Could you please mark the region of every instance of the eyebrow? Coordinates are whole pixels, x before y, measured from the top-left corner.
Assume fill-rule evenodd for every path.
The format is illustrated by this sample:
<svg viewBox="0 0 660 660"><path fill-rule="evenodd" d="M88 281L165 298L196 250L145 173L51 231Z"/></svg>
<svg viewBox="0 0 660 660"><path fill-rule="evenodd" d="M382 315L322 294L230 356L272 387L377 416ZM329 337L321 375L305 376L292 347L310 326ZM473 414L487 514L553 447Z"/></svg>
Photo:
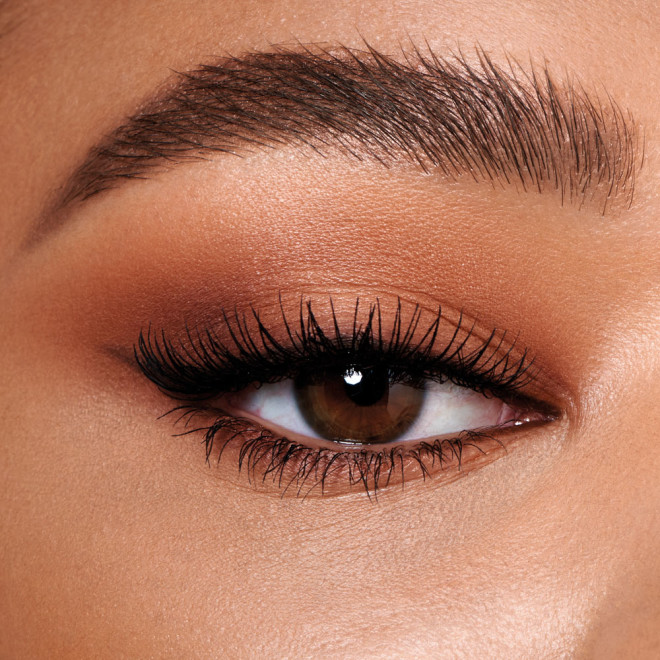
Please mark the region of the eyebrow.
<svg viewBox="0 0 660 660"><path fill-rule="evenodd" d="M174 84L145 103L144 107L95 146L62 190L59 207L87 199L130 180L150 178L174 166L220 154L244 156L255 151L289 145L309 148L325 156L339 153L362 161L372 160L388 166L404 158L416 163L426 172L437 172L453 180L466 175L477 181L500 182L542 192L556 189L564 200L581 203L590 198L601 200L603 213L615 197L632 203L636 173L641 165L639 131L630 113L622 109L606 92L602 99L571 78L556 84L547 67L527 70L509 58L505 67L497 64L479 47L471 61L461 54L444 57L414 49L396 60L368 46L359 50L342 47L330 49L312 46L250 53L177 74Z"/></svg>

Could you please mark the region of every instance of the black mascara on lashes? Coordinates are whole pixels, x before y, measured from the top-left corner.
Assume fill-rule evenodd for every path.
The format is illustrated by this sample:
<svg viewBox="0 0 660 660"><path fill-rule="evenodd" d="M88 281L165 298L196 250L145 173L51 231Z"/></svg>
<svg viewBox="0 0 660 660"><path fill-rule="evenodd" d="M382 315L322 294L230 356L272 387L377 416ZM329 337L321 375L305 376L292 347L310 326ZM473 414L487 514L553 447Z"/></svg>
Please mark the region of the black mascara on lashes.
<svg viewBox="0 0 660 660"><path fill-rule="evenodd" d="M438 334L443 311L439 307L431 322L421 328L422 314L420 305L415 305L406 323L402 301L398 298L391 330L385 332L380 302L369 305L364 320L360 323L361 304L359 297L355 303L352 326L343 334L331 298L330 303L332 321L329 328L324 328L317 318L311 301L301 299L295 325L289 321L280 302L281 324L286 340L276 339L272 328L267 327L256 310L244 315L221 313L220 320L228 339L220 340L216 331L208 327L191 329L187 327L184 341L169 338L164 330L159 333L150 328L140 334L134 350L135 360L145 376L165 392L183 398L199 398L237 391L254 383L269 383L297 376L302 372L346 365L382 364L387 366L394 380L450 380L456 384L483 392L510 394L521 389L534 378L534 362L525 350L515 356L515 341L502 351L507 334L493 329L487 338L468 351L468 343L473 337L474 326L467 326L461 314L449 339L442 346Z"/></svg>

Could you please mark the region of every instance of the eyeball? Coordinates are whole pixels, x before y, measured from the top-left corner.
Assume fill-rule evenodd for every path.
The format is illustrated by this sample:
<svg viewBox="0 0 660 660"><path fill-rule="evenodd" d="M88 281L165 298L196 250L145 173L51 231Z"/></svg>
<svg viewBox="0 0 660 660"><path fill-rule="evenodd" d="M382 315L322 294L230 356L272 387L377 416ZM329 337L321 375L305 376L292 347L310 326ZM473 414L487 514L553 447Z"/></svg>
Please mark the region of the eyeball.
<svg viewBox="0 0 660 660"><path fill-rule="evenodd" d="M282 434L354 446L408 443L472 431L516 425L542 418L540 414L519 409L499 399L447 381L429 380L413 385L393 380L385 366L362 367L352 366L345 369L312 374L246 389L228 398L234 415L246 416Z"/></svg>

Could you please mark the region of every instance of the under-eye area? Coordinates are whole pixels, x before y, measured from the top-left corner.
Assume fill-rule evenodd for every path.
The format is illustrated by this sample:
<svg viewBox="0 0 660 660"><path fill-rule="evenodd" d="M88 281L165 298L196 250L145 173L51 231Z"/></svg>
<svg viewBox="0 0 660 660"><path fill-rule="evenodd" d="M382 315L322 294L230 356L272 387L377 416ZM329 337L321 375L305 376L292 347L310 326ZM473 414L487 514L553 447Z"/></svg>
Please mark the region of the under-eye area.
<svg viewBox="0 0 660 660"><path fill-rule="evenodd" d="M143 330L135 346L135 359L142 373L173 402L162 416L174 424L174 436L199 435L208 463L234 464L243 478L260 490L295 496L327 496L362 490L372 497L385 488L427 478L452 480L500 456L513 438L558 419L561 410L539 386L540 374L532 354L504 329L486 329L463 313L427 308L411 302L335 298L313 299L302 296L296 301L281 299L263 315L257 308L222 313L217 323L202 326L185 323L183 333L150 327Z"/></svg>

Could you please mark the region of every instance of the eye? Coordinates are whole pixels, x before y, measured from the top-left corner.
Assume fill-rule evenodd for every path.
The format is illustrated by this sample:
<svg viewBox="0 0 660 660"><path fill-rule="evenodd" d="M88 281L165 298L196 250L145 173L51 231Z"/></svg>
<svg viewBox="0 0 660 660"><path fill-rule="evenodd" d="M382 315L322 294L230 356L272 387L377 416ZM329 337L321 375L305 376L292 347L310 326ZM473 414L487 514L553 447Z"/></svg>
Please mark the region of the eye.
<svg viewBox="0 0 660 660"><path fill-rule="evenodd" d="M494 396L487 396L470 388L457 385L446 379L439 382L428 379L419 383L403 383L386 366L350 367L344 369L306 374L297 378L246 389L227 398L228 413L246 417L287 436L339 443L347 447L362 447L366 445L397 444L447 437L467 431L501 428L542 420L543 415L511 405Z"/></svg>
<svg viewBox="0 0 660 660"><path fill-rule="evenodd" d="M250 315L222 314L217 329L206 327L191 329L187 322L185 336L173 340L164 331L141 333L135 348L135 359L141 372L179 405L170 410L185 428L175 435L201 434L209 463L213 454L219 463L234 462L251 483L298 495L344 493L356 486L374 494L389 484L424 478L452 466L458 470L503 445L499 435L516 433L516 428L544 424L558 418L557 408L534 397L538 375L532 358L502 331L483 332L460 311L454 320L445 317L440 309L423 313L417 304L406 312L400 299L385 307L379 300L365 308L357 299L352 308L338 310L332 299L312 310L312 301L298 300L296 323L290 322L280 297L279 314L270 312L268 325L254 309Z"/></svg>

